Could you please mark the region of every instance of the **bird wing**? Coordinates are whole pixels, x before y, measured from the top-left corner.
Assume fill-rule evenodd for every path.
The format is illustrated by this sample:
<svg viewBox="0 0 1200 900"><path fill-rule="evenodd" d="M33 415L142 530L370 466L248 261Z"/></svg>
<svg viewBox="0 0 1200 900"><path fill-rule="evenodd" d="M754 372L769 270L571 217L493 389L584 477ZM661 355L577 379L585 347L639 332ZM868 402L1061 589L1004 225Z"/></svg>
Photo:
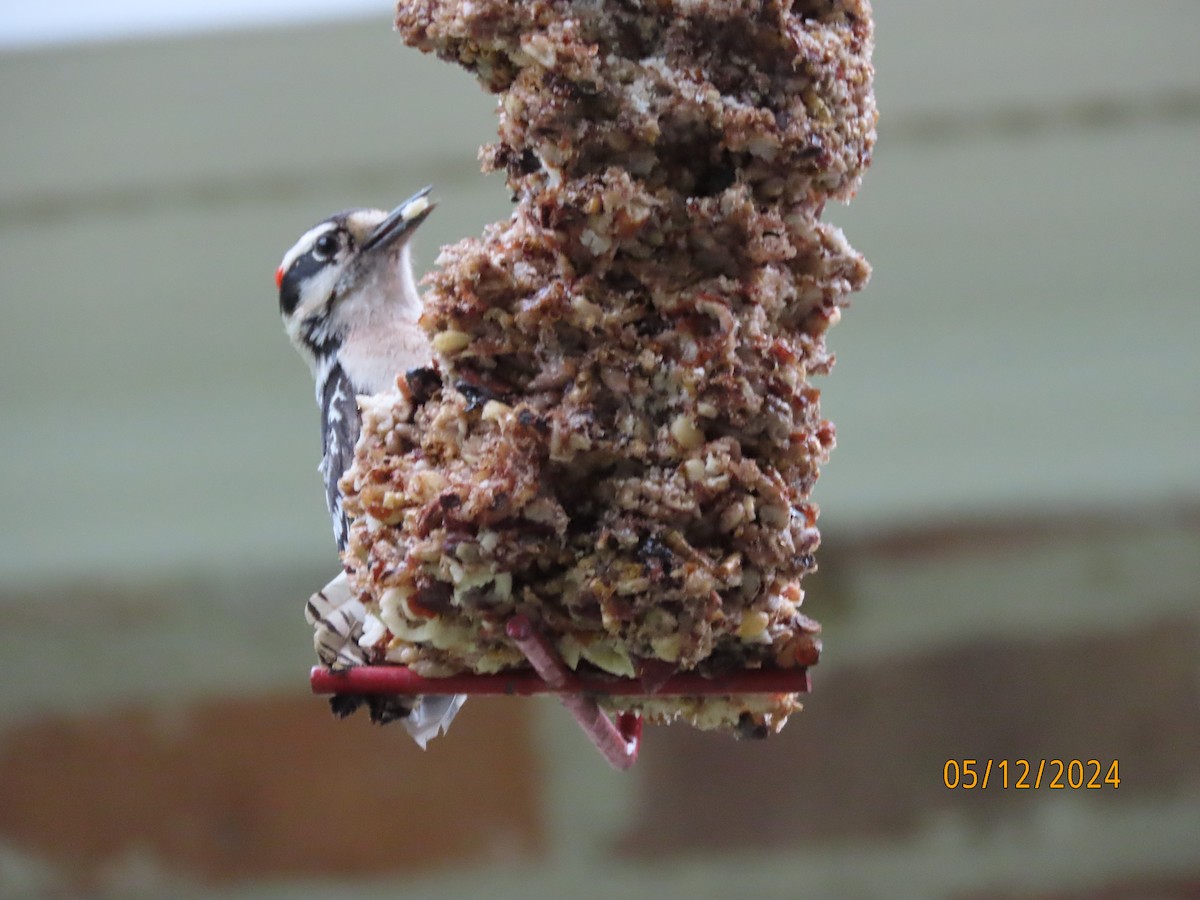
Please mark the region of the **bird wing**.
<svg viewBox="0 0 1200 900"><path fill-rule="evenodd" d="M321 394L321 424L323 440L323 456L320 469L324 479L327 503L338 551L345 550L348 542L348 523L338 482L353 462L354 450L359 436L361 421L354 390L342 367L335 364L324 382Z"/></svg>
<svg viewBox="0 0 1200 900"><path fill-rule="evenodd" d="M348 543L348 523L338 482L352 463L361 427L361 419L353 386L341 365L335 363L321 388L323 452L321 471L325 482L327 502L339 551L344 551ZM366 663L365 655L357 644L366 616L366 609L350 593L344 576L335 580L311 599L306 613L316 630L315 644L322 661L334 667ZM465 695L419 697L414 705L413 698L382 696L365 697L373 721L384 723L401 718L410 736L424 749L429 740L445 732L466 699ZM354 709L360 698L351 698L349 706L339 707L335 696L335 709Z"/></svg>

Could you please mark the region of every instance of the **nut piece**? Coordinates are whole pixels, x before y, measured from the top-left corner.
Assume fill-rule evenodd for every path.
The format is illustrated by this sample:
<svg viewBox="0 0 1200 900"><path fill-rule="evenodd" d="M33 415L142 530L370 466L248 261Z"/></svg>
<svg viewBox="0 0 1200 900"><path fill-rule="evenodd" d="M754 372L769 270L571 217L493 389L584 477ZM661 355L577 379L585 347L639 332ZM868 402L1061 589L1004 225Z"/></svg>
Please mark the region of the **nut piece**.
<svg viewBox="0 0 1200 900"><path fill-rule="evenodd" d="M679 445L685 449L696 449L704 443L705 438L704 433L687 414L681 413L675 417L671 424L671 435Z"/></svg>
<svg viewBox="0 0 1200 900"><path fill-rule="evenodd" d="M438 352L444 354L450 354L455 353L467 347L471 342L471 336L464 332L456 330L446 330L434 335L431 342L434 349Z"/></svg>
<svg viewBox="0 0 1200 900"><path fill-rule="evenodd" d="M737 633L739 638L744 641L759 641L768 639L766 633L769 620L768 614L760 610L751 610L743 614Z"/></svg>

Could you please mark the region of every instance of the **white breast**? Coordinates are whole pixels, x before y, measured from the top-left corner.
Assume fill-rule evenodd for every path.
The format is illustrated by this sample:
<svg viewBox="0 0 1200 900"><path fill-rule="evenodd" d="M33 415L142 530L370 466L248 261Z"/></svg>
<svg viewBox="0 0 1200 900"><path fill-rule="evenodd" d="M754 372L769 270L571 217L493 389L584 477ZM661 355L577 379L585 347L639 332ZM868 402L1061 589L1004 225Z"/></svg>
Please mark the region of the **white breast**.
<svg viewBox="0 0 1200 900"><path fill-rule="evenodd" d="M425 334L415 320L402 320L383 327L378 326L351 331L339 351L339 361L357 392L367 394L388 391L394 389L396 377L413 368L428 365L433 357Z"/></svg>

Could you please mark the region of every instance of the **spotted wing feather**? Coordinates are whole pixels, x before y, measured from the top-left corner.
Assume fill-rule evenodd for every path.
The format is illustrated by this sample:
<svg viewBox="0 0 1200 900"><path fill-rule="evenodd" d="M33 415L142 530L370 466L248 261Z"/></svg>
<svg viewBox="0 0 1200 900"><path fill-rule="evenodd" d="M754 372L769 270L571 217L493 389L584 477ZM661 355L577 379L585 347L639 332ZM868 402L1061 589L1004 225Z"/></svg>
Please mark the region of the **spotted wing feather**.
<svg viewBox="0 0 1200 900"><path fill-rule="evenodd" d="M324 381L321 392L321 405L323 445L323 455L320 469L324 480L327 503L338 551L344 551L348 543L348 523L338 482L353 462L355 446L360 432L361 422L354 389L341 366L335 364Z"/></svg>

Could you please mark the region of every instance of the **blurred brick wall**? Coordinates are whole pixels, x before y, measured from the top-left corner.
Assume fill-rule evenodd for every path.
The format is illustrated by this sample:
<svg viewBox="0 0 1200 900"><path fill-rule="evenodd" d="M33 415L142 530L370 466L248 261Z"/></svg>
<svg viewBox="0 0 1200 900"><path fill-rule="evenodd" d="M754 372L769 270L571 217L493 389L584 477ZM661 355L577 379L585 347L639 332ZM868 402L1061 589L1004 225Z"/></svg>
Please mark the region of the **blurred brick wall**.
<svg viewBox="0 0 1200 900"><path fill-rule="evenodd" d="M449 734L421 753L399 731L331 720L323 701L303 695L304 668L296 665L290 686L262 694L230 685L227 697L150 692L137 703L118 695L73 711L69 695L0 721L0 873L11 894L21 887L14 859L43 867L31 891L119 896L134 889L253 894L262 884L320 884L413 886L414 897L487 887L503 896L551 896L562 878L624 877L632 897L682 887L672 868L715 867L695 896L724 896L738 867L754 863L762 896L841 896L819 860L906 857L929 866L920 894L981 897L1189 897L1200 883L1200 863L1193 853L1200 819L1200 510L1171 508L1116 515L959 524L856 537L833 535L809 593L811 612L826 620L826 658L814 672L814 694L781 736L748 744L683 728L648 729L639 765L629 774L610 773L576 733L567 715L550 700L472 699ZM1098 759L1119 762L1119 788L947 790L943 765L963 759ZM978 871L954 877L937 874L940 831L948 827L982 860ZM881 897L886 877L863 880L859 895ZM1129 841L1120 854L1104 849L1124 827ZM991 858L986 834L1009 846ZM1080 865L1065 868L1054 860L1074 853ZM796 878L806 879L809 892L788 892Z"/></svg>
<svg viewBox="0 0 1200 900"><path fill-rule="evenodd" d="M156 869L205 884L313 876L363 879L402 871L421 876L453 865L532 859L544 843L539 808L539 767L529 736L529 705L476 701L453 735L425 755L398 730L384 733L365 721L337 723L319 701L280 694L164 706L149 705L67 717L47 716L5 731L0 747L0 836L59 867L72 886L119 889L127 867L150 860Z"/></svg>

